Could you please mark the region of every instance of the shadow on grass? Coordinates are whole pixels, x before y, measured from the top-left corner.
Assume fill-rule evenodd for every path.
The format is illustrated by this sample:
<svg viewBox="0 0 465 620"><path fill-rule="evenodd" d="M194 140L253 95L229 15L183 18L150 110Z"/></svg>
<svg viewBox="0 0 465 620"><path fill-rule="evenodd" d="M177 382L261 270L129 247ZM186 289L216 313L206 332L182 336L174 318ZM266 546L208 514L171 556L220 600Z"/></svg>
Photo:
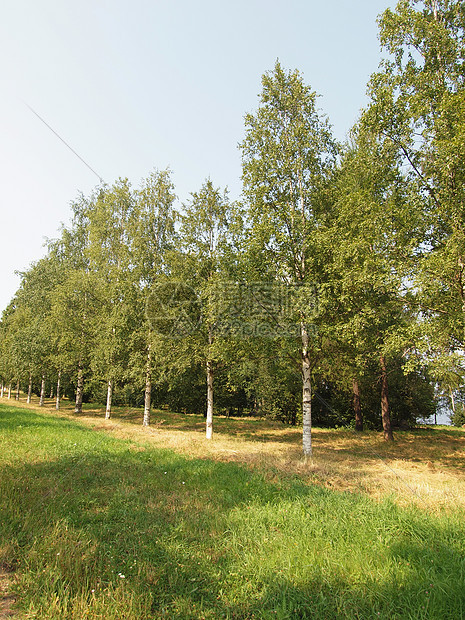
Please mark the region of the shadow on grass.
<svg viewBox="0 0 465 620"><path fill-rule="evenodd" d="M54 429L61 428L76 428L77 422L71 420L67 417L51 416L44 414L42 415L26 409L22 409L17 406L13 406L9 407L2 404L0 408L0 430L14 432L20 429L45 428ZM84 430L85 427L79 426Z"/></svg>
<svg viewBox="0 0 465 620"><path fill-rule="evenodd" d="M401 509L387 502L377 504L364 497L305 486L297 480L284 479L275 484L239 465L186 458L169 451L150 449L135 453L128 442L93 433L75 423L15 409L2 416L2 424L19 432L27 421L38 428L37 442L54 433L53 442L63 442L62 455L50 462L34 462L33 458L19 466L0 468L0 546L11 548L8 561L19 561L19 586L23 602L40 599L44 618L50 601L66 598L70 618L74 601L85 596L90 602L121 587L140 601L138 617L121 608L112 615L110 601L106 602L108 617L143 618L315 618L459 618L465 608L463 547L465 534L463 520L439 519L419 511Z"/></svg>
<svg viewBox="0 0 465 620"><path fill-rule="evenodd" d="M383 441L381 433L371 431L360 433L342 429L333 430L316 428L312 430L316 455L325 460L345 462L349 459L354 461L358 472L382 461L387 461L394 466L396 460L401 460L401 467L407 462L413 465L421 463L439 471L443 468L449 469L457 476L465 477L465 471L463 465L465 457L465 434L462 429L439 427L423 427L409 431L395 431L396 441L392 443ZM277 443L292 449L301 449L301 430L258 418L237 418L215 417L214 425L216 433L230 438L249 441L256 444ZM151 429L199 433L199 437L204 435L205 423L203 416L192 414L183 414L162 410L153 410ZM134 426L142 426L142 413L140 409L119 406L114 408L110 424L128 423ZM104 411L93 403L85 403L82 417L93 417L96 421L104 419ZM73 405L68 401L62 409L78 421L81 416L73 413ZM94 430L104 430L102 425ZM53 400L48 403L53 406ZM257 456L252 454L252 460ZM112 431L111 427L106 430Z"/></svg>

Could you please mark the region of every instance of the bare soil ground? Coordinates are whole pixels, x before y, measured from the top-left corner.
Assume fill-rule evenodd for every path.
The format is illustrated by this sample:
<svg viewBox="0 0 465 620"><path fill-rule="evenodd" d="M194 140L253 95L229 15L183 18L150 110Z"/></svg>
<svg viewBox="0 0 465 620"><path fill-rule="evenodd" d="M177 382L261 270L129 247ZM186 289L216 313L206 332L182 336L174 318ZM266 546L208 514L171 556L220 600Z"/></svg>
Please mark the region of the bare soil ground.
<svg viewBox="0 0 465 620"><path fill-rule="evenodd" d="M17 615L12 608L15 601L14 597L8 594L10 585L11 572L4 567L0 563L0 619L2 620L16 616L17 618Z"/></svg>

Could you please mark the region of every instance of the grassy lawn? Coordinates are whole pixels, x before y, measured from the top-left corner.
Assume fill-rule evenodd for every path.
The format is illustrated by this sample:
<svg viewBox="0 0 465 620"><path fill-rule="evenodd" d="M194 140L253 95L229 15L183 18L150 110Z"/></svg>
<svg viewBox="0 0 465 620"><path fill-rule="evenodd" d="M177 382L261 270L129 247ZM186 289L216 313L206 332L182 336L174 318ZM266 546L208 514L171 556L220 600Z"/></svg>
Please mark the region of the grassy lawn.
<svg viewBox="0 0 465 620"><path fill-rule="evenodd" d="M305 465L299 461L300 431L261 420L216 420L213 443L203 439L203 418L156 412L151 429L140 428L140 412L119 408L110 422L103 421L101 412L89 406L81 419L48 411L5 402L0 405L0 567L9 572L9 592L17 597L17 617L62 619L227 618L465 618L464 431L453 429L427 429L398 434L395 446L386 445L377 433L352 434L346 431L314 430L315 462Z"/></svg>

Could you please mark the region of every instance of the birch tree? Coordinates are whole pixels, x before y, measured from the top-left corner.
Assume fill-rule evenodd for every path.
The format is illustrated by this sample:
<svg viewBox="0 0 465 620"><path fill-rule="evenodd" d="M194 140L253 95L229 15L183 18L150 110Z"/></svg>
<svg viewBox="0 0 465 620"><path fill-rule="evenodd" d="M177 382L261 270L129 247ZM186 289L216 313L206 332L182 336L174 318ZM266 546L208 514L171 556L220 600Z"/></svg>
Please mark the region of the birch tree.
<svg viewBox="0 0 465 620"><path fill-rule="evenodd" d="M317 236L320 224L325 218L328 206L325 202L324 188L336 151L328 122L317 112L316 95L304 82L298 71L285 71L277 61L274 70L262 76L262 91L257 112L245 116L245 138L241 145L243 164L243 179L250 223L252 252L266 264L274 264L277 281L286 284L314 284L319 281L318 248ZM308 310L314 303L303 298L299 308L301 369L302 377L303 449L305 459L312 457L311 428L311 404L312 398L311 375L316 359L318 347L311 328L312 317Z"/></svg>
<svg viewBox="0 0 465 620"><path fill-rule="evenodd" d="M95 336L91 354L91 364L95 377L101 376L106 384L106 419L110 418L113 394L116 383L122 382L128 362L128 345L132 312L133 284L132 273L134 266L131 250L131 231L135 200L129 182L125 179L121 179L110 188L102 188L88 206L87 212L89 241L85 251L95 287L94 294L98 308L93 331Z"/></svg>
<svg viewBox="0 0 465 620"><path fill-rule="evenodd" d="M138 385L142 374L144 378L144 405L143 426L150 426L152 385L154 381L154 367L159 349L157 337L153 332L147 310L148 302L159 277L165 273L165 253L172 246L175 235L175 223L178 217L174 204L176 198L170 170L154 170L142 183L136 194L134 207L135 211L131 233L131 246L134 259L134 274L137 287L136 313L138 318L132 340L133 344L131 357L132 377Z"/></svg>
<svg viewBox="0 0 465 620"><path fill-rule="evenodd" d="M465 14L463 2L456 0L405 0L398 3L395 10L387 9L380 18L380 41L387 56L370 83L371 103L365 115L366 124L383 139L395 147L411 180L417 187L417 195L423 206L424 238L418 253L418 263L414 278L422 313L423 351L433 360L433 366L450 365L447 361L438 363L434 358L443 356L447 358L464 348L465 302L465 162L464 156L465 148Z"/></svg>
<svg viewBox="0 0 465 620"><path fill-rule="evenodd" d="M224 275L224 257L227 252L228 240L228 230L231 218L229 202L227 192L214 187L211 180L207 179L198 192L192 193L190 202L184 205L184 211L181 227L181 242L186 251L197 264L196 282L191 282L198 289L204 322L202 334L205 339L204 350L207 401L206 416L206 438L211 439L213 434L214 382L214 374L215 356L213 347L215 338L215 310L212 293L217 289L220 279Z"/></svg>
<svg viewBox="0 0 465 620"><path fill-rule="evenodd" d="M93 345L93 317L96 310L95 285L92 281L86 250L88 243L88 220L87 215L90 199L82 196L72 204L73 215L72 226L63 228L60 238L51 245L49 251L60 264L61 279L53 292L51 303L51 345L54 351L55 367L61 373L65 372L74 377L76 386L75 413L81 413L84 394L84 381L89 368L90 351Z"/></svg>
<svg viewBox="0 0 465 620"><path fill-rule="evenodd" d="M43 406L45 397L45 384L46 378L50 378L54 370L54 355L52 343L52 328L50 320L51 307L54 290L61 278L60 265L49 254L31 265L29 269L21 274L21 283L14 299L14 310L9 319L9 329L12 333L13 340L10 345L10 356L15 360L21 376L28 379L27 402L31 403L32 383L35 378L40 379L41 388L39 405Z"/></svg>
<svg viewBox="0 0 465 620"><path fill-rule="evenodd" d="M397 148L360 128L355 128L352 135L352 143L345 148L338 172L335 176L335 205L331 224L328 228L328 244L331 249L330 277L333 294L332 332L335 339L343 348L353 372L353 386L354 408L360 412L358 386L367 365L377 363L380 372L381 410L385 440L393 439L389 410L388 383L388 367L390 359L396 360L413 345L412 335L415 318L415 307L409 282L412 272L414 260L421 238L421 209L416 208L409 185L399 169Z"/></svg>

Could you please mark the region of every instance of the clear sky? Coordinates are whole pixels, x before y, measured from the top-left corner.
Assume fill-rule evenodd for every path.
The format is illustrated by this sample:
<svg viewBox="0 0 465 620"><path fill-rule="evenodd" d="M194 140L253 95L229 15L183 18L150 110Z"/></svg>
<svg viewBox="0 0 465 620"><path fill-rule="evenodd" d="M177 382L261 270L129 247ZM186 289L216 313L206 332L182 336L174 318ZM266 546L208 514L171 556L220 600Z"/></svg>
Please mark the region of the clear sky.
<svg viewBox="0 0 465 620"><path fill-rule="evenodd" d="M335 137L342 141L366 102L366 83L380 61L376 16L395 1L383 0L169 0L1 0L0 63L1 72L0 127L1 272L0 311L8 304L20 282L14 270L23 270L45 254L44 240L58 236L60 224L70 222L70 204L80 193L89 194L99 180L30 110L29 105L108 183L127 176L135 186L155 168L171 167L179 201L185 201L209 175L216 186L229 187L231 199L239 198L241 166L237 145L243 137L243 114L255 110L263 73L272 69L277 58L286 69L300 69L306 82L320 95L319 106L333 125Z"/></svg>

